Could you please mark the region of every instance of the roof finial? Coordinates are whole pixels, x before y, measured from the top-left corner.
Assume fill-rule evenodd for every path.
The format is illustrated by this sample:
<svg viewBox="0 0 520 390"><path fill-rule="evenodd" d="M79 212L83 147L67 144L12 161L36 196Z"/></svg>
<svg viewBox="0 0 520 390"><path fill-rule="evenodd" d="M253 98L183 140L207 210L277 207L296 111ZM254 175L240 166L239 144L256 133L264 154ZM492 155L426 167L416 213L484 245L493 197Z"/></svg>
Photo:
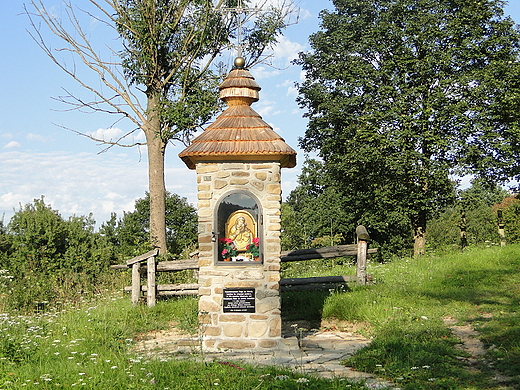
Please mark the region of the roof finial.
<svg viewBox="0 0 520 390"><path fill-rule="evenodd" d="M245 60L244 58L239 56L240 57L235 58L234 63L235 68L238 69L244 69L245 65Z"/></svg>

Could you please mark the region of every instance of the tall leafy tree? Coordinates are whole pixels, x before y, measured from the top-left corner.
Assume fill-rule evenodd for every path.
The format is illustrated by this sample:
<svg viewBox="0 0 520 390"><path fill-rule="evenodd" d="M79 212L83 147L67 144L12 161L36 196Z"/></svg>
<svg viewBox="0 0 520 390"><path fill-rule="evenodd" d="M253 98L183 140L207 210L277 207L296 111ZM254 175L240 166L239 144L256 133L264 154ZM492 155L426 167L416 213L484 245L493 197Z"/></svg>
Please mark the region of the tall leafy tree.
<svg viewBox="0 0 520 390"><path fill-rule="evenodd" d="M335 10L321 12L322 30L310 36L311 52L301 53L297 61L306 73L306 79L299 87L299 104L308 111L309 124L300 145L307 151L316 151L323 160L327 172L336 183L336 188L344 194L356 193L356 198L347 196L350 211L359 215L369 213L384 221L388 211L400 213L409 220L414 239L414 253L424 252L426 221L451 199L454 191L450 175L471 172L497 180L520 176L520 93L519 30L510 18L503 18L503 0L468 1L464 0L333 0Z"/></svg>
<svg viewBox="0 0 520 390"><path fill-rule="evenodd" d="M469 188L459 191L457 200L443 211L439 216L428 221L428 248L437 249L450 246L455 247L469 245L482 244L486 241L497 244L500 240L498 233L497 214L493 207L500 203L511 194L508 191L496 184L490 184L481 179L473 179Z"/></svg>
<svg viewBox="0 0 520 390"><path fill-rule="evenodd" d="M57 65L90 93L88 100L69 93L60 99L77 109L108 113L130 120L134 127L118 139L110 140L91 138L108 146L134 146L141 144L127 141L135 131L141 130L145 133L148 159L150 204L149 232L152 244L165 253L166 249L164 159L167 143L174 140L187 141L195 130L207 122L219 108L217 89L220 73L211 66L214 60L229 44L243 21L243 13L236 13L237 18L226 17L221 7L237 7L237 0L84 0L92 8L79 11L71 1L64 1L64 19L56 17L55 10L47 9L42 0L31 0L32 7L26 11L30 18L36 42ZM243 52L249 67L260 59L265 49L272 45L286 24L286 17L291 7L270 8L251 27L243 30L244 41L256 43ZM82 25L81 16L86 16L88 22L95 20L112 29L117 42L116 46L110 49L105 59L99 53L107 51L96 47L92 38ZM40 24L46 27L66 45L55 52L45 41ZM78 73L78 65L82 65L96 76L93 82ZM63 50L72 56L72 62L59 56Z"/></svg>
<svg viewBox="0 0 520 390"><path fill-rule="evenodd" d="M303 241L291 249L302 248L314 239L325 236L333 236L337 234L341 234L345 235L345 232L352 231L349 227L350 217L342 207L342 200L340 195L333 186L330 186L323 165L320 161L312 159L307 159L303 165L301 174L298 179L298 185L290 194L286 203L296 215L295 224L299 227L299 235ZM283 210L282 215L286 212L290 210Z"/></svg>
<svg viewBox="0 0 520 390"><path fill-rule="evenodd" d="M505 234L507 242L512 243L520 243L520 196L517 194L516 196L512 196L505 199L499 204L494 206L495 211L502 210L503 212L503 221L505 225Z"/></svg>
<svg viewBox="0 0 520 390"><path fill-rule="evenodd" d="M298 185L290 194L288 198L286 208L282 208L282 242L289 239L289 235L294 237L296 229L307 245L318 237L342 235L342 243L354 243L356 226L363 225L369 230L372 245L379 248L379 253L396 253L401 251L410 244L410 230L409 222L399 209L394 209L391 204L393 200L381 191L369 191L373 184L362 179L349 183L348 188L342 188L345 184L338 181L328 169L324 162L314 159L307 159L303 165L301 174L298 178ZM292 230L288 228L286 216L290 215L291 210L298 216L297 223L292 225ZM299 248L303 247L301 242L293 243Z"/></svg>
<svg viewBox="0 0 520 390"><path fill-rule="evenodd" d="M165 201L166 207L166 211L165 215L166 225L168 252L172 255L179 255L184 251L193 247L197 240L197 233L198 219L196 209L188 203L186 198L167 192ZM124 214L123 218L119 222L114 230L113 236L117 238L118 252L126 256L136 255L135 251L143 250L149 243L150 196L147 192L145 197L135 201L135 210ZM115 222L114 218L103 225L102 232L108 235Z"/></svg>

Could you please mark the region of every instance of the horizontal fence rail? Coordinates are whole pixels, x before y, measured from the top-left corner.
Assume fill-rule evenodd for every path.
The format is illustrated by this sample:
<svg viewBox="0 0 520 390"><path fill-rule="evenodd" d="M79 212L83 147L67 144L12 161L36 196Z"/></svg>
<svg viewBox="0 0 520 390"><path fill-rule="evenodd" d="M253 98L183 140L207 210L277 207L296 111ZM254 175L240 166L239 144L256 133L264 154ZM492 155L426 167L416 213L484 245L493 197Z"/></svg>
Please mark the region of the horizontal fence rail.
<svg viewBox="0 0 520 390"><path fill-rule="evenodd" d="M325 289L332 289L342 284L353 283L365 285L370 278L366 273L366 261L368 255L377 253L377 248L368 249L368 234L365 228L361 226L356 229L358 240L357 244L342 245L320 248L285 251L281 253L281 262L301 261L356 256L356 275L330 276L302 278L292 278L280 279L280 291L295 291ZM156 285L156 272L174 272L186 270L199 270L198 259L187 259L172 261L156 261L159 251L155 249L126 261L125 264L111 265L111 269L132 269L132 286L124 288L131 293L132 304L137 304L142 292L146 293L148 307L155 306L156 296L167 296L198 295L199 286L197 283ZM141 274L146 274L147 280L146 285L141 285Z"/></svg>

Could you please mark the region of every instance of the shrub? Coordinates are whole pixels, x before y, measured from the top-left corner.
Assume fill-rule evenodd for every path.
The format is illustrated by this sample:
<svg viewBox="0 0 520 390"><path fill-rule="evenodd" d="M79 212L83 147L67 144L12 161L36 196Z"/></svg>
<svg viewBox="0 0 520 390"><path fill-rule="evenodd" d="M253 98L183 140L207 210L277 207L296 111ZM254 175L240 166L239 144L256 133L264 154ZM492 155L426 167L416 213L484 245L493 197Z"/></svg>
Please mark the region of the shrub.
<svg viewBox="0 0 520 390"><path fill-rule="evenodd" d="M508 243L516 243L520 242L520 200L517 194L516 196L512 196L505 199L501 203L494 206L494 210L502 210L503 214L503 220L505 227L505 231L506 239Z"/></svg>
<svg viewBox="0 0 520 390"><path fill-rule="evenodd" d="M0 259L0 268L7 270L12 278L7 288L9 295L3 299L3 305L10 310L34 310L36 302L49 302L77 297L79 292L83 294L96 291L102 275L109 273L109 266L114 260L114 250L100 234L94 232L95 221L91 217L72 217L68 220L64 220L59 213L46 204L42 198L20 208L11 219L3 235L3 253Z"/></svg>

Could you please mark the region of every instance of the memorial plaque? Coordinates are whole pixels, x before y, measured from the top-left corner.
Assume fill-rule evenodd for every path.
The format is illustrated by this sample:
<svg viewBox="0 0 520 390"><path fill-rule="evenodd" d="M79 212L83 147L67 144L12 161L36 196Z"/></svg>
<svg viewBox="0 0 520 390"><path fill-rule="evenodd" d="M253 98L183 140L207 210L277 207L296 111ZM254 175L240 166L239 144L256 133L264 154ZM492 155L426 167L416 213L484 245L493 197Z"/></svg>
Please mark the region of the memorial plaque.
<svg viewBox="0 0 520 390"><path fill-rule="evenodd" d="M251 288L239 288L235 289L223 289L223 313L255 313L255 289Z"/></svg>

